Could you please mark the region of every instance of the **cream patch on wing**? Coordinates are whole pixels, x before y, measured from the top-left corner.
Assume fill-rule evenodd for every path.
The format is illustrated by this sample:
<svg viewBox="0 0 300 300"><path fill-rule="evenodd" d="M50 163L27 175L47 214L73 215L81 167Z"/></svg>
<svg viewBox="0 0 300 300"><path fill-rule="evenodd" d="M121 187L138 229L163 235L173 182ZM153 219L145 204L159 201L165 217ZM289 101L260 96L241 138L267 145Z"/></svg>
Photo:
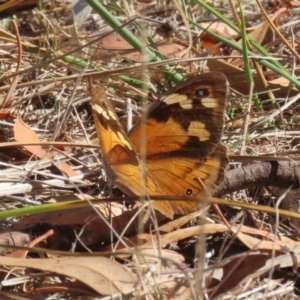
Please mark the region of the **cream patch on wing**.
<svg viewBox="0 0 300 300"><path fill-rule="evenodd" d="M179 103L180 107L184 109L193 109L193 101L190 99L186 99L188 100L181 103Z"/></svg>
<svg viewBox="0 0 300 300"><path fill-rule="evenodd" d="M105 119L110 120L110 119L117 120L115 113L109 110L104 110L101 106L97 104L93 104L92 106L94 110L104 117Z"/></svg>
<svg viewBox="0 0 300 300"><path fill-rule="evenodd" d="M188 128L188 135L191 136L197 136L201 142L204 142L210 139L211 135L211 133L204 127L206 127L205 123L201 122L194 121L192 122L191 122Z"/></svg>
<svg viewBox="0 0 300 300"><path fill-rule="evenodd" d="M181 94L175 94L177 93L169 95L167 97L163 99L163 103L164 102L169 105L177 103L185 100L189 98L185 95Z"/></svg>
<svg viewBox="0 0 300 300"><path fill-rule="evenodd" d="M131 145L127 138L120 132L118 131L113 131L111 132L112 142L113 143L112 147L116 145L120 144L127 147L128 149L133 150Z"/></svg>
<svg viewBox="0 0 300 300"><path fill-rule="evenodd" d="M216 108L220 106L219 103L220 102L218 98L209 98L205 97L207 98L201 98L201 103L204 107L209 108Z"/></svg>

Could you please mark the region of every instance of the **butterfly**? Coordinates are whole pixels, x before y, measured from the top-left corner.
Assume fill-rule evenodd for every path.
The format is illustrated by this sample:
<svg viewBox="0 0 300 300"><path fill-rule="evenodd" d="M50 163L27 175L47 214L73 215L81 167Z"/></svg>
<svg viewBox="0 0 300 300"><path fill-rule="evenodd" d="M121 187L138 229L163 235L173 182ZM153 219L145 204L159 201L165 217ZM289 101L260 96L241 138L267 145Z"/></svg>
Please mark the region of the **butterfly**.
<svg viewBox="0 0 300 300"><path fill-rule="evenodd" d="M145 122L139 121L127 134L121 124L111 103L107 98L104 87L98 86L93 89L91 102L94 120L108 178L127 195L157 195L180 196L203 196L211 193L213 189L223 178L225 169L228 162L225 146L220 142L223 131L226 90L226 78L222 73L213 72L199 75L174 86L158 101L149 106ZM152 207L171 219L177 214L181 215L193 212L198 209L198 202L184 201L155 201L151 203Z"/></svg>

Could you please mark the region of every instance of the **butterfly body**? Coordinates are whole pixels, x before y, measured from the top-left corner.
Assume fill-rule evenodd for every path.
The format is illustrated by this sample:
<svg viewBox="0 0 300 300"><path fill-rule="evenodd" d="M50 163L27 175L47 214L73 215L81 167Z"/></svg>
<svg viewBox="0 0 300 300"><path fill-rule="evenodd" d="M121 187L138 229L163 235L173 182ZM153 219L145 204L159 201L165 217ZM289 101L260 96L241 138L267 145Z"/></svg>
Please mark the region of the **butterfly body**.
<svg viewBox="0 0 300 300"><path fill-rule="evenodd" d="M182 83L169 90L163 98L149 108L146 122L140 122L134 126L128 135L120 124L111 104L107 99L105 92L100 86L94 89L92 99L93 113L104 159L114 178L116 185L127 194L136 195L202 196L211 191L216 184L222 179L227 162L226 149L220 142L223 130L226 89L226 79L224 74L214 72L197 76ZM153 207L170 218L175 214L185 214L196 210L198 205L192 202L182 201L176 201L171 203L164 201L156 201L152 203ZM143 156L145 161L140 161Z"/></svg>

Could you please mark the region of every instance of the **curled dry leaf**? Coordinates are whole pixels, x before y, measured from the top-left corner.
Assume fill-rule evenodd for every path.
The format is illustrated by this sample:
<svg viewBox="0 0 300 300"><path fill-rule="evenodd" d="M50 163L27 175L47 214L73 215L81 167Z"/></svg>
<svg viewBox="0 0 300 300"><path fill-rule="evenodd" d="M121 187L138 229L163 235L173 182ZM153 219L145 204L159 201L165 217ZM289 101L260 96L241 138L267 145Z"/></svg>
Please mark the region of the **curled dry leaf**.
<svg viewBox="0 0 300 300"><path fill-rule="evenodd" d="M130 292L137 282L137 279L135 275L120 264L105 257L71 257L42 259L21 259L6 257L0 257L0 264L5 266L16 267L16 266L36 269L44 271L51 272L74 278L84 283L102 295L110 295L116 293L126 293Z"/></svg>

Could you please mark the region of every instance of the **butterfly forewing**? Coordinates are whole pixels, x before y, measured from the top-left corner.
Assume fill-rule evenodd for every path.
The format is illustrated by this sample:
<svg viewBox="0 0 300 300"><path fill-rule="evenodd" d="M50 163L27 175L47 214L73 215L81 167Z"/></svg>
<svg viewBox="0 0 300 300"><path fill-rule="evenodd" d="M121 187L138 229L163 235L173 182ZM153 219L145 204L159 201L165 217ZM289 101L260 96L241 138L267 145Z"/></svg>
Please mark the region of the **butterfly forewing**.
<svg viewBox="0 0 300 300"><path fill-rule="evenodd" d="M224 114L226 91L226 77L220 73L207 73L190 79L185 82L174 87L168 93L153 109L149 111L147 122L134 127L128 135L138 154L140 151L140 140L141 132L146 132L146 140L147 158L152 159L166 156L195 157L199 158L205 157L214 151L222 136L224 121Z"/></svg>
<svg viewBox="0 0 300 300"><path fill-rule="evenodd" d="M100 86L94 88L92 94L92 110L101 149L106 160L110 165L120 164L127 163L131 163L137 165L139 164L137 155L132 144L120 123L116 114L111 104L108 100L104 89Z"/></svg>
<svg viewBox="0 0 300 300"><path fill-rule="evenodd" d="M159 194L159 190L154 180L149 176L143 178L140 160L132 144L119 121L117 116L110 102L107 98L105 91L102 87L98 86L93 89L91 102L94 121L95 123L100 145L109 179L121 189L125 193L129 195L144 195L148 194L148 191L152 191L156 194ZM145 184L142 183L144 179Z"/></svg>

